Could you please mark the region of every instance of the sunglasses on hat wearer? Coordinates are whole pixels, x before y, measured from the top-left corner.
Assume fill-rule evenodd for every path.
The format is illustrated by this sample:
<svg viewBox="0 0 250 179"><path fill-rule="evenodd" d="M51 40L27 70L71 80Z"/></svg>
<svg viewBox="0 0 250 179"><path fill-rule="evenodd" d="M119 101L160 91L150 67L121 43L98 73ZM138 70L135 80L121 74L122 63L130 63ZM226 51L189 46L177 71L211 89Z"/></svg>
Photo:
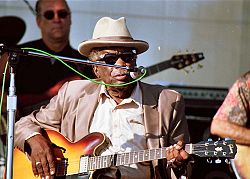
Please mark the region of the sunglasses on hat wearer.
<svg viewBox="0 0 250 179"><path fill-rule="evenodd" d="M52 20L55 16L55 12L51 10L47 10L49 11L45 11L42 15L44 18L48 20ZM60 10L56 12L58 16L58 17L63 19L67 18L67 17L70 13L66 10Z"/></svg>
<svg viewBox="0 0 250 179"><path fill-rule="evenodd" d="M99 59L97 60L99 61L103 61L107 64L109 64L114 65L119 58L120 58L126 63L130 63L134 61L135 59L136 61L137 56L138 55L132 52L122 52L124 53L116 54L109 53L107 54L101 55Z"/></svg>

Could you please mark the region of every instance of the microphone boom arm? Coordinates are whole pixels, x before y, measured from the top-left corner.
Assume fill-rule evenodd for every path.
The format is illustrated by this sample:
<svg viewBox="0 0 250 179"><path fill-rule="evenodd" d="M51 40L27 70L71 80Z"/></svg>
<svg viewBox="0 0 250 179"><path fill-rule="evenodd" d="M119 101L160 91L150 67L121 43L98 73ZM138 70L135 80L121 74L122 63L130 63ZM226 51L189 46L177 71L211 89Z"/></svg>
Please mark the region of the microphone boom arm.
<svg viewBox="0 0 250 179"><path fill-rule="evenodd" d="M75 63L81 63L89 65L95 65L106 66L110 67L126 69L126 70L134 72L135 70L136 72L138 68L136 67L130 68L132 67L124 66L115 65L103 63L97 61L93 61L81 59L74 58L61 56L54 55L52 56L48 56L48 55L37 52L29 51L25 51L28 53L25 55L29 55L33 56L49 58L50 59L54 57L61 59L61 60Z"/></svg>
<svg viewBox="0 0 250 179"><path fill-rule="evenodd" d="M31 48L17 48L7 47L3 44L0 44L0 55L5 52L13 52L20 55L25 56L33 56L43 58L52 59L57 58L64 61L76 63L81 63L89 65L98 65L116 68L120 68L125 69L130 72L136 72L140 74L145 74L146 70L145 68L141 66L139 67L133 67L114 65L110 64L102 63L98 61L93 61L81 59L74 58L61 56L53 55L48 54L47 52L43 53L32 51L29 50L31 49L39 51L41 51L42 50Z"/></svg>

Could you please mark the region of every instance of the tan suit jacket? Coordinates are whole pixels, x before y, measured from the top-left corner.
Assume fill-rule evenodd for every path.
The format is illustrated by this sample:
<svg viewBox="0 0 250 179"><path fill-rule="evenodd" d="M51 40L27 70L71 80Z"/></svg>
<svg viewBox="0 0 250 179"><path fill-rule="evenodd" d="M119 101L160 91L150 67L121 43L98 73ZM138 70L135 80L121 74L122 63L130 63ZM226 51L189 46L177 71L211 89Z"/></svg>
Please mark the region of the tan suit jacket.
<svg viewBox="0 0 250 179"><path fill-rule="evenodd" d="M48 105L41 108L40 111L35 111L31 114L20 119L15 125L15 146L22 150L24 149L24 143L26 138L35 132L40 132L41 128L47 128L56 130L72 141L75 142L81 139L89 133L89 129L93 115L97 106L97 100L101 86L91 82L83 80L74 80L76 81L66 82L59 91L57 96L53 97ZM150 85L139 81L143 97L142 99L144 112L144 120L146 136L148 148L157 148L170 145L176 143L179 139L189 143L189 135L187 123L185 116L185 110L184 101L181 95L174 91L166 89L162 86L156 85ZM154 168L158 168L158 161L153 161ZM165 166L167 162L163 162Z"/></svg>

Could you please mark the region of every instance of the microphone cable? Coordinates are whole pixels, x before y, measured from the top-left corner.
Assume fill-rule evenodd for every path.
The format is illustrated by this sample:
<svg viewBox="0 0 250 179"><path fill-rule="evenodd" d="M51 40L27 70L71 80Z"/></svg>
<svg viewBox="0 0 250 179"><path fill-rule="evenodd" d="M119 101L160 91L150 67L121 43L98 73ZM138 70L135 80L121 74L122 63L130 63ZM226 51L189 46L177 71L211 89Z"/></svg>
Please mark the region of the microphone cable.
<svg viewBox="0 0 250 179"><path fill-rule="evenodd" d="M5 65L3 76L2 83L1 93L0 104L0 125L3 124L2 121L3 120L2 117L2 106L4 95L5 84L6 78L6 73L8 64L8 60ZM0 127L1 129L1 125Z"/></svg>
<svg viewBox="0 0 250 179"><path fill-rule="evenodd" d="M136 79L133 80L129 82L121 84L107 84L103 82L92 79L86 76L80 72L69 65L61 59L60 58L53 55L49 53L39 49L26 47L25 48L21 48L21 49L26 50L31 50L42 53L51 57L59 61L64 65L79 75L94 83L103 85L111 87L119 87L128 85L136 82L140 80L145 76L147 72L146 69L145 69L143 74Z"/></svg>

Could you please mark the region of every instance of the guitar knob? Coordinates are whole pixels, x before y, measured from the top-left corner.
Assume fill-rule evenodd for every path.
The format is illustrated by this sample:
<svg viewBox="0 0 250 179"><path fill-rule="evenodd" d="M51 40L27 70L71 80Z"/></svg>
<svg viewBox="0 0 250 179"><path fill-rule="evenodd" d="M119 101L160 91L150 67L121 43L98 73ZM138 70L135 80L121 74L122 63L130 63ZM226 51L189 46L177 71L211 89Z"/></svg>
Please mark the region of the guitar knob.
<svg viewBox="0 0 250 179"><path fill-rule="evenodd" d="M212 138L208 138L207 141L211 142L212 140L213 142Z"/></svg>
<svg viewBox="0 0 250 179"><path fill-rule="evenodd" d="M211 163L209 164L213 163L212 159L208 158L207 159L207 163Z"/></svg>
<svg viewBox="0 0 250 179"><path fill-rule="evenodd" d="M230 164L230 160L229 159L225 159L225 163Z"/></svg>
<svg viewBox="0 0 250 179"><path fill-rule="evenodd" d="M215 162L217 164L221 163L221 159L216 159Z"/></svg>

